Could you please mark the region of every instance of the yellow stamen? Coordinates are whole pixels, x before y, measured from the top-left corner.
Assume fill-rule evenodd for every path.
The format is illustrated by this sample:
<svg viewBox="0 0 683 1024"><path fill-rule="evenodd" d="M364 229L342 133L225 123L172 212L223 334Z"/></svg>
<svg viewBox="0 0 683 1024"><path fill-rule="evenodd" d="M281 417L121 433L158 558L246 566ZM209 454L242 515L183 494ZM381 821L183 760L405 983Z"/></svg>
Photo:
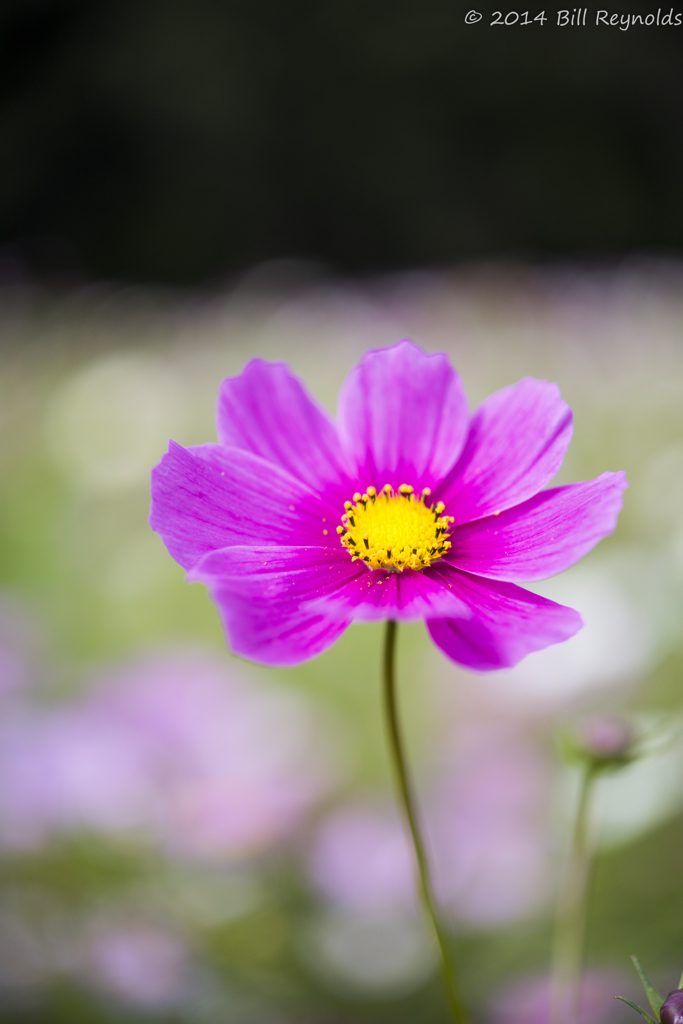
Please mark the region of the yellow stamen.
<svg viewBox="0 0 683 1024"><path fill-rule="evenodd" d="M353 560L362 560L372 569L383 569L387 571L403 571L406 567L418 570L425 569L452 547L448 537L449 525L454 521L453 517L442 516L445 507L441 501L435 505L426 504L432 491L425 487L418 499L412 486L403 483L396 494L388 483L378 494L385 500L377 501L378 493L372 486L362 495L356 491L353 502L344 502L345 513L341 517L342 526L336 527L342 545L347 548Z"/></svg>

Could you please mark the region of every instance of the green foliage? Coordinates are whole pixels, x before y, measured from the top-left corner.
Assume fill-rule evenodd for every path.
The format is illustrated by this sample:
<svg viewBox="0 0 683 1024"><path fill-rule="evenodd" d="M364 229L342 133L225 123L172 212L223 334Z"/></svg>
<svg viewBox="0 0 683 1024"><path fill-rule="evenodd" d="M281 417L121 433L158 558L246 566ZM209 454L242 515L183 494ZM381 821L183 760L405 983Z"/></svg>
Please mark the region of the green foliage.
<svg viewBox="0 0 683 1024"><path fill-rule="evenodd" d="M620 996L615 997L630 1006L640 1014L644 1019L652 1024L657 1024L658 1018L657 1021L640 1006L628 999Z"/></svg>
<svg viewBox="0 0 683 1024"><path fill-rule="evenodd" d="M660 1010L664 1000L651 983L645 973L635 953L631 958L647 996L653 1011L659 1020Z"/></svg>

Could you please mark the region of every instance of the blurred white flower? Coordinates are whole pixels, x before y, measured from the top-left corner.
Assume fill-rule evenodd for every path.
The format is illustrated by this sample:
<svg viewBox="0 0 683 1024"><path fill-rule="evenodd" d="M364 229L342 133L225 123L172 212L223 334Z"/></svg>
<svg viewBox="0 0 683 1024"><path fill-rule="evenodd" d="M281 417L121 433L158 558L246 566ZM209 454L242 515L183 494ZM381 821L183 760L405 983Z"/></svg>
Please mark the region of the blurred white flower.
<svg viewBox="0 0 683 1024"><path fill-rule="evenodd" d="M365 914L329 910L310 921L300 943L301 955L311 970L334 989L351 991L369 998L392 998L409 992L423 984L434 970L435 958L433 946L419 917L392 912Z"/></svg>
<svg viewBox="0 0 683 1024"><path fill-rule="evenodd" d="M683 741L683 724L679 719L677 735L673 728L669 733L668 741L659 742L659 749L648 752L646 743L644 755L618 771L601 777L596 788L594 814L600 844L606 848L621 845L650 830L683 808ZM643 727L641 731L647 735L647 728Z"/></svg>
<svg viewBox="0 0 683 1024"><path fill-rule="evenodd" d="M502 699L552 707L570 701L587 692L633 680L650 666L652 653L651 630L645 617L609 568L599 565L584 564L533 588L547 597L577 609L584 619L584 627L571 639L530 655L514 669L502 671L488 677L487 685L495 689Z"/></svg>
<svg viewBox="0 0 683 1024"><path fill-rule="evenodd" d="M117 548L102 572L100 578L102 589L109 597L122 600L142 594L148 594L158 590L172 582L176 576L176 566L169 560L165 549L158 536L146 527L144 530L128 536Z"/></svg>
<svg viewBox="0 0 683 1024"><path fill-rule="evenodd" d="M166 448L170 437L181 432L186 421L186 403L181 382L168 364L146 353L116 352L85 366L68 379L54 396L47 410L45 427L48 450L55 464L62 469L78 488L93 493L107 493L146 482L152 467Z"/></svg>
<svg viewBox="0 0 683 1024"><path fill-rule="evenodd" d="M638 491L639 509L646 519L650 527L654 527L659 532L663 530L670 531L683 528L683 444L677 443L665 447L652 457Z"/></svg>

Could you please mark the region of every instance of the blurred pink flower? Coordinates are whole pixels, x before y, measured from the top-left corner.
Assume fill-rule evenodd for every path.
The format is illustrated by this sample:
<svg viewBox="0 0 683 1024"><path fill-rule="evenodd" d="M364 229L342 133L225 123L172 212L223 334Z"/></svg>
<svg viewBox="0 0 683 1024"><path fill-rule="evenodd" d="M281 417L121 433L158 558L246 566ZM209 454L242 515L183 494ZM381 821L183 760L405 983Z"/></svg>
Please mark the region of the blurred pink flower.
<svg viewBox="0 0 683 1024"><path fill-rule="evenodd" d="M548 975L524 980L516 983L498 995L491 1007L491 1024L549 1024L550 1015L551 984ZM618 974L607 972L591 971L584 974L578 1024L609 1024L620 1016L623 1006L614 999L624 982Z"/></svg>
<svg viewBox="0 0 683 1024"><path fill-rule="evenodd" d="M35 845L57 830L90 829L112 832L138 832L158 840L169 852L190 856L238 855L265 847L295 829L308 807L324 792L331 780L330 768L314 738L314 725L308 707L293 695L254 685L211 658L186 653L148 658L106 677L84 696L56 709L19 709L0 726L0 843L6 846Z"/></svg>
<svg viewBox="0 0 683 1024"><path fill-rule="evenodd" d="M606 715L594 715L582 723L578 738L583 748L588 754L601 759L619 758L628 756L634 745L635 733L632 725L624 719Z"/></svg>
<svg viewBox="0 0 683 1024"><path fill-rule="evenodd" d="M428 809L436 889L443 906L458 918L483 926L499 926L529 915L546 900L552 879L547 833L547 814L550 798L551 773L545 757L525 730L500 720L490 719L471 723L460 734L457 750L447 755L428 803Z"/></svg>
<svg viewBox="0 0 683 1024"><path fill-rule="evenodd" d="M544 821L548 795L547 764L528 739L498 723L488 721L468 730L460 751L446 761L435 785L426 791L424 804L437 893L446 913L479 926L496 926L527 916L543 902L551 880ZM318 892L333 905L354 910L407 909L415 905L413 856L402 821L387 812L356 804L339 809L324 822L315 838L308 864L309 877Z"/></svg>
<svg viewBox="0 0 683 1024"><path fill-rule="evenodd" d="M0 725L0 844L5 847L30 847L42 843L52 831L83 828L111 831L132 828L144 822L145 809L151 796L145 770L145 752L137 737L125 734L116 723L104 720L87 705L75 704L50 711L20 708Z"/></svg>
<svg viewBox="0 0 683 1024"><path fill-rule="evenodd" d="M189 963L187 951L177 936L161 927L144 923L134 923L125 925L99 925L89 935L81 966L88 980L120 999L142 1009L159 1010L168 1008L183 1001L188 989Z"/></svg>
<svg viewBox="0 0 683 1024"><path fill-rule="evenodd" d="M308 867L311 880L320 894L336 906L346 909L364 911L409 907L414 906L413 855L407 841L404 828L395 815L362 805L342 807L324 822L316 835L309 859Z"/></svg>

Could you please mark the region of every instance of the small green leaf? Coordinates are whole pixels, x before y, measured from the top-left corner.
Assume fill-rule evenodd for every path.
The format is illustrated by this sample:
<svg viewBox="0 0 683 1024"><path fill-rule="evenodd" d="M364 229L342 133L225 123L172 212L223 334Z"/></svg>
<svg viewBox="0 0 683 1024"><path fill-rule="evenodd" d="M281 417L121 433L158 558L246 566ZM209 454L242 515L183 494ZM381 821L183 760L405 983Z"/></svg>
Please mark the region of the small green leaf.
<svg viewBox="0 0 683 1024"><path fill-rule="evenodd" d="M663 998L650 982L642 968L635 953L631 958L646 993L648 1000L653 1011L656 1015L657 1021L659 1020L659 1012L664 1002Z"/></svg>
<svg viewBox="0 0 683 1024"><path fill-rule="evenodd" d="M640 1014L650 1024L657 1024L654 1018L639 1006L630 1000L620 996L616 996L616 998L630 1006Z"/></svg>
<svg viewBox="0 0 683 1024"><path fill-rule="evenodd" d="M679 990L683 989L683 972L678 983L678 988Z"/></svg>

